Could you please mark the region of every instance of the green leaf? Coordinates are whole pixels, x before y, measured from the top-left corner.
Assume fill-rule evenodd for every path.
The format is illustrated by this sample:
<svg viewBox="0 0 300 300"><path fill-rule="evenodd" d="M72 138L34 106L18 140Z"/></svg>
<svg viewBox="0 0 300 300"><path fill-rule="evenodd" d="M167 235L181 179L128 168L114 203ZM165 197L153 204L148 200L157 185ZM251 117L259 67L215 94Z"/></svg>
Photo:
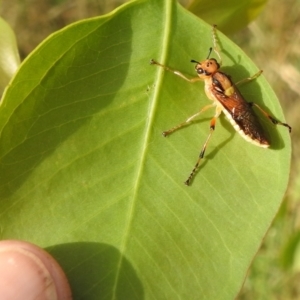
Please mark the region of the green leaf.
<svg viewBox="0 0 300 300"><path fill-rule="evenodd" d="M16 71L20 63L20 60L15 36L13 31L7 23L0 17L0 94L2 94L4 89Z"/></svg>
<svg viewBox="0 0 300 300"><path fill-rule="evenodd" d="M56 33L43 42L26 60L6 92L0 109L1 205L1 239L23 239L47 248L62 265L70 281L75 299L233 299L240 289L249 266L280 205L288 180L290 153L290 138L285 127L276 128L266 120L263 124L273 143L271 149L266 150L252 145L241 138L222 115L219 120L200 169L190 188L183 184L194 165L200 150L209 132L209 121L215 111L206 111L198 121L166 138L161 137L161 132L183 121L210 102L205 95L202 82L191 84L172 74L149 64L151 57L195 77L194 65L189 62L191 58L201 60L205 58L212 43L210 26L171 1L152 0L132 2L105 16L76 23ZM255 73L259 70L242 51L219 32L224 70L236 81ZM247 99L263 105L279 119L283 119L282 111L274 94L263 76L253 82L242 86L241 90Z"/></svg>
<svg viewBox="0 0 300 300"><path fill-rule="evenodd" d="M231 0L227 1L221 0L195 0L190 3L188 8L189 10L210 24L218 24L219 29L224 33L229 34L237 31L245 27L259 15L266 4L268 0Z"/></svg>

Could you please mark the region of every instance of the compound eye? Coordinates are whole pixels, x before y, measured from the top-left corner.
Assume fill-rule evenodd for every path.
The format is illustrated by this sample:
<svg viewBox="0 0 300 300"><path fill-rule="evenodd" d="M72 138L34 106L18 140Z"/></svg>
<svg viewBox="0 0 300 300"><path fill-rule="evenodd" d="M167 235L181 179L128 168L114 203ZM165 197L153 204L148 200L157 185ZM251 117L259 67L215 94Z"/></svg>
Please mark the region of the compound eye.
<svg viewBox="0 0 300 300"><path fill-rule="evenodd" d="M197 68L197 70L196 70L198 74L203 74L204 72L205 71L201 68Z"/></svg>

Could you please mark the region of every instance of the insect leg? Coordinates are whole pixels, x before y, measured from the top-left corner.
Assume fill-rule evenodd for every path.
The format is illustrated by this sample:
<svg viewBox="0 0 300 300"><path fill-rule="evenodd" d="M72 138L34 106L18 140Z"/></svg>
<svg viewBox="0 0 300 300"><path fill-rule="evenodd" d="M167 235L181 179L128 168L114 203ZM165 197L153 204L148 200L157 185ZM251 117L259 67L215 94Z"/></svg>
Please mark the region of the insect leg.
<svg viewBox="0 0 300 300"><path fill-rule="evenodd" d="M203 158L209 141L211 137L213 132L214 132L215 128L216 121L222 111L222 109L218 107L217 106L215 115L213 118L210 123L210 132L204 144L200 153L197 161L193 169L188 178L184 183L188 186L190 185L191 181L198 169L200 163Z"/></svg>
<svg viewBox="0 0 300 300"><path fill-rule="evenodd" d="M286 123L284 123L276 119L269 114L264 110L257 104L252 102L249 102L250 107L251 106L254 106L258 108L266 118L267 118L275 125L280 125L284 126L288 128L290 133L291 133L292 128Z"/></svg>
<svg viewBox="0 0 300 300"><path fill-rule="evenodd" d="M151 59L150 62L150 64L159 66L170 72L171 72L187 81L193 83L197 81L201 81L202 80L198 77L194 78L188 78L179 71L173 69L167 66L161 64L153 59Z"/></svg>
<svg viewBox="0 0 300 300"><path fill-rule="evenodd" d="M216 29L217 25L213 25L212 29L212 33L213 49L214 51L217 55L219 59L219 64L221 67L222 63L222 59L217 46L218 45L217 40Z"/></svg>
<svg viewBox="0 0 300 300"><path fill-rule="evenodd" d="M235 83L235 85L237 85L245 83L253 80L260 76L262 74L263 70L261 70L252 76L241 80Z"/></svg>
<svg viewBox="0 0 300 300"><path fill-rule="evenodd" d="M200 115L201 113L214 106L214 104L209 104L211 105L207 105L204 107L198 112L190 117L185 121L174 127L162 133L164 137L168 136L169 135L175 131L186 125L191 122L194 118Z"/></svg>

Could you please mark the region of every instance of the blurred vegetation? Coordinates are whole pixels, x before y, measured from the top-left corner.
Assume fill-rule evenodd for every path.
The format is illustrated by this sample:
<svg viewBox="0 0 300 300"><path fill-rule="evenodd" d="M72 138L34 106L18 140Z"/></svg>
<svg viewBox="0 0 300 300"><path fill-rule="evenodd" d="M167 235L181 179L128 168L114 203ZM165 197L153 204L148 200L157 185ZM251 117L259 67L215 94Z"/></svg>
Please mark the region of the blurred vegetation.
<svg viewBox="0 0 300 300"><path fill-rule="evenodd" d="M231 37L253 60L259 68L264 69L264 74L275 90L284 110L286 119L293 128L292 136L293 152L290 182L287 191L283 204L258 253L254 260L239 296L238 300L263 299L300 299L300 243L300 201L300 177L299 172L300 128L297 124L298 112L300 112L300 45L299 41L300 23L300 0L273 0L268 2L267 6L260 16L245 29ZM15 0L1 2L0 14L15 30L21 55L23 59L45 38L53 32L75 21L85 18L101 15L109 12L124 2L120 0Z"/></svg>

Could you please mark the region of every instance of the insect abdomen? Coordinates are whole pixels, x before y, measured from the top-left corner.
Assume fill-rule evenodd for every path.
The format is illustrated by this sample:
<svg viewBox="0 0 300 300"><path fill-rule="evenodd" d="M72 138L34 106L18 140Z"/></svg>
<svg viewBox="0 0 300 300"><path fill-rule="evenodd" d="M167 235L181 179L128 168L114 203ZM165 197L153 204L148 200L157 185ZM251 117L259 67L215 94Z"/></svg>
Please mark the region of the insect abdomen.
<svg viewBox="0 0 300 300"><path fill-rule="evenodd" d="M247 141L259 147L267 148L271 145L265 135L263 130L255 115L254 115L252 111L248 111L252 108L249 107L249 110L247 110L237 116L227 111L226 108L223 108L223 111L227 118L230 122L236 131Z"/></svg>

